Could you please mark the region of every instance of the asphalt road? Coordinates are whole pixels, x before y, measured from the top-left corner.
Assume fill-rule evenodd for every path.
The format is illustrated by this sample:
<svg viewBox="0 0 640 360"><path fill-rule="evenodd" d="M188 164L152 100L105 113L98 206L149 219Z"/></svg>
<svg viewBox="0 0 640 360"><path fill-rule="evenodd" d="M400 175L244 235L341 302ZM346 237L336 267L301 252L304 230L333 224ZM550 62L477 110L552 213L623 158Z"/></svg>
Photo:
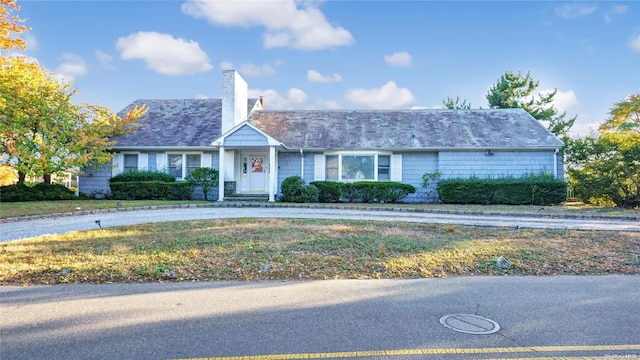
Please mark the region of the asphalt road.
<svg viewBox="0 0 640 360"><path fill-rule="evenodd" d="M95 221L100 219L100 226L109 227L154 222L202 219L236 218L241 217L345 219L437 223L445 223L481 226L495 226L531 228L566 229L640 232L640 221L577 219L567 219L550 216L505 216L462 214L447 214L393 211L374 211L346 209L287 207L268 208L252 207L248 208L232 207L215 207L213 208L187 208L139 211L127 211L86 215L80 215L4 223L0 224L0 242L48 234L62 233L71 231L95 229L99 227Z"/></svg>
<svg viewBox="0 0 640 360"><path fill-rule="evenodd" d="M4 360L33 359L183 359L220 357L224 360L267 360L304 358L403 359L555 358L640 358L640 277L611 275L592 277L463 277L444 279L393 280L341 280L303 282L118 284L27 287L0 287L1 344L0 358ZM439 319L448 314L476 315L495 321L501 328L492 334L480 335L458 332L443 326Z"/></svg>

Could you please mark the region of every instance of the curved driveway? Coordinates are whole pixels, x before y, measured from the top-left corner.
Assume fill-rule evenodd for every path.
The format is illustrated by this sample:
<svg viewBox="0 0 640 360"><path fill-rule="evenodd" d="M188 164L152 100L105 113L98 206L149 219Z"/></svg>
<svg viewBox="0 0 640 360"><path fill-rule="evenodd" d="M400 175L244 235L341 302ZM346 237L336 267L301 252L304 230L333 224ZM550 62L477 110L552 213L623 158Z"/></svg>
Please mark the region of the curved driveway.
<svg viewBox="0 0 640 360"><path fill-rule="evenodd" d="M304 218L361 220L456 224L461 225L555 229L595 230L604 231L625 231L640 232L640 222L632 220L567 219L551 216L517 215L511 216L499 215L430 213L426 212L349 209L290 207L217 207L179 208L152 210L123 211L76 215L1 223L0 242L27 238L47 234L54 234L80 230L98 229L98 219L101 227L110 227L144 223L188 220L253 217L258 218Z"/></svg>

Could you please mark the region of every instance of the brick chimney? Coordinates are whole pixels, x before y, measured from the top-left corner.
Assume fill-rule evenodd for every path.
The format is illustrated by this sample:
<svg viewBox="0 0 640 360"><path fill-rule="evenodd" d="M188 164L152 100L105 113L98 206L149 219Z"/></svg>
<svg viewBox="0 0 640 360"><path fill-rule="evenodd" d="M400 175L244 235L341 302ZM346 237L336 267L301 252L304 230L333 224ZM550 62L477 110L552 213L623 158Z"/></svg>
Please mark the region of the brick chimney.
<svg viewBox="0 0 640 360"><path fill-rule="evenodd" d="M221 130L223 134L238 124L246 120L247 116L248 98L247 99L248 87L246 81L234 70L224 70L222 76L223 83L222 102L222 122Z"/></svg>

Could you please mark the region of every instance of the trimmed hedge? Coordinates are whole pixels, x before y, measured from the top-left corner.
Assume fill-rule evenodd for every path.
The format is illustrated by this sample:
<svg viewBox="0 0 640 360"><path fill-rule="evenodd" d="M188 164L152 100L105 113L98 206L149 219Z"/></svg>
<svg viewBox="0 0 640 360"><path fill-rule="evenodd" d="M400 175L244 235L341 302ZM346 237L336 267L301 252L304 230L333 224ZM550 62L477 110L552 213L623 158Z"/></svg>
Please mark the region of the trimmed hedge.
<svg viewBox="0 0 640 360"><path fill-rule="evenodd" d="M113 199L122 200L190 200L192 196L192 184L184 182L138 181L137 181L135 182L115 182L110 184L111 194Z"/></svg>
<svg viewBox="0 0 640 360"><path fill-rule="evenodd" d="M382 182L366 181L347 183L324 181L315 181L310 184L317 187L320 191L319 198L319 202L336 202L340 201L351 202L361 202L365 203L376 202L386 202L394 203L400 201L410 194L416 192L415 186L394 182Z"/></svg>
<svg viewBox="0 0 640 360"><path fill-rule="evenodd" d="M35 201L58 200L73 200L78 198L73 191L62 185L51 185L43 183L39 183L32 187L28 186L23 183L0 187L0 202L12 202Z"/></svg>
<svg viewBox="0 0 640 360"><path fill-rule="evenodd" d="M285 202L303 203L318 202L318 197L319 191L314 185L305 185L305 182L298 176L291 176L284 180L281 185L281 192L280 201Z"/></svg>
<svg viewBox="0 0 640 360"><path fill-rule="evenodd" d="M109 179L109 183L130 182L155 181L160 182L175 182L176 180L174 176L170 174L161 172L148 171L130 170L132 171L127 171L112 177Z"/></svg>
<svg viewBox="0 0 640 360"><path fill-rule="evenodd" d="M482 179L477 178L440 180L438 184L438 191L440 199L443 203L460 204L496 204L519 205L541 205L558 204L566 199L567 183L550 175L538 175L519 178Z"/></svg>

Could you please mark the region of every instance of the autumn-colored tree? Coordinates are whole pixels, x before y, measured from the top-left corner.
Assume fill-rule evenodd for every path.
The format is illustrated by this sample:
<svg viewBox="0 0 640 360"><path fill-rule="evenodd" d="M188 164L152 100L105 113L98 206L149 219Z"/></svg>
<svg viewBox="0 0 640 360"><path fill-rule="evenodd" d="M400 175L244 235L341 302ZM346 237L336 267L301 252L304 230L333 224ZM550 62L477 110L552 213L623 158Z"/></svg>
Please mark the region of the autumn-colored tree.
<svg viewBox="0 0 640 360"><path fill-rule="evenodd" d="M640 94L632 94L623 100L615 103L610 112L611 117L606 122L601 125L600 130L603 131L613 131L624 132L628 131L640 133Z"/></svg>
<svg viewBox="0 0 640 360"><path fill-rule="evenodd" d="M78 92L70 89L71 84L63 82L36 62L25 57L8 54L8 50L25 48L24 42L20 39L12 36L28 29L20 24L21 20L10 12L20 10L13 0L1 0L0 19L2 27L0 34L1 49L7 50L7 54L0 54L0 154L2 154L0 165L11 165L18 173L18 182L24 182L26 176L43 177L45 182L50 183L52 175L63 171L91 166L99 166L109 162L113 155L108 151L114 143L109 138L135 130L135 122L147 111L145 106L132 108L123 118L114 114L106 107L96 104L75 104L71 98Z"/></svg>
<svg viewBox="0 0 640 360"><path fill-rule="evenodd" d="M633 207L640 206L640 132L638 128L638 123L640 111L639 95L631 95L625 100L615 103L610 112L611 117L601 125L599 135L593 134L584 138L573 140L567 160L568 170L575 193L582 201L594 203L605 203L610 202L620 207Z"/></svg>
<svg viewBox="0 0 640 360"><path fill-rule="evenodd" d="M21 8L16 4L16 0L0 0L0 50L8 51L12 49L23 50L27 47L23 39L13 36L30 29L28 27L22 24L24 20L20 18L16 15L12 15L13 12L17 11Z"/></svg>

